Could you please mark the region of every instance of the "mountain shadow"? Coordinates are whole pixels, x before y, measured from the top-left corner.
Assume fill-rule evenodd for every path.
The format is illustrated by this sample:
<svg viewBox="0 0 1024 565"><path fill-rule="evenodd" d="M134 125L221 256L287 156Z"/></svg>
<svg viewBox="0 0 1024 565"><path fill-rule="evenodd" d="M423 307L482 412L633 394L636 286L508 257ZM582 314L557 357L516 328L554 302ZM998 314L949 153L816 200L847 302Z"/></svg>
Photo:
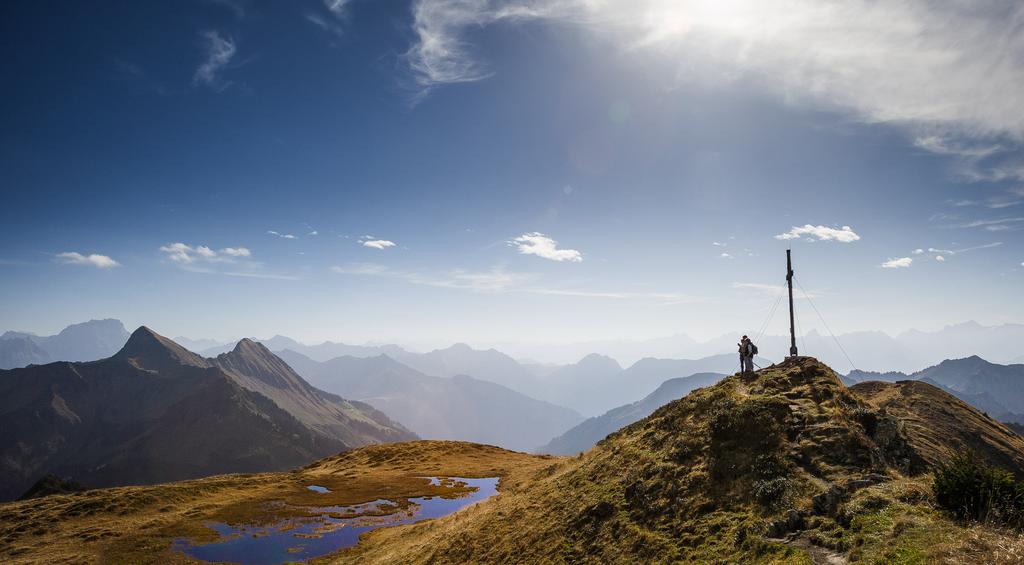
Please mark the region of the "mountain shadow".
<svg viewBox="0 0 1024 565"><path fill-rule="evenodd" d="M233 352L209 361L144 327L135 331L121 350L109 358L91 362L59 362L0 372L0 499L15 498L46 473L70 478L91 487L160 482L231 472L252 472L292 468L345 449L372 443L411 439L416 436L368 405L350 402L311 387L265 348L242 340Z"/></svg>

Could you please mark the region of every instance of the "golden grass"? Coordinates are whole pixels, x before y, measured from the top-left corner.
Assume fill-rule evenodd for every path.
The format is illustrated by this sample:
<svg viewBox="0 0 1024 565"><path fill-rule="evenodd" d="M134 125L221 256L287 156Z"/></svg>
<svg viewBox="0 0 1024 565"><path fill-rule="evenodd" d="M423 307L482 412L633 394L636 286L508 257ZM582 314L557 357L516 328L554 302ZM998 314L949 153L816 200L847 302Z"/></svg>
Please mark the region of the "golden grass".
<svg viewBox="0 0 1024 565"><path fill-rule="evenodd" d="M553 464L555 458L517 453L490 446L453 442L422 441L361 448L292 472L225 476L151 486L104 489L0 505L0 561L7 563L191 563L195 561L169 549L175 538L213 539L214 533L202 524L212 521L237 524L267 523L302 512L301 506L352 505L384 498L401 502L410 497L452 494L446 487L430 485L425 476L502 477L501 490L512 476ZM332 491L321 495L305 488L312 484L328 487ZM279 500L287 505L268 504Z"/></svg>

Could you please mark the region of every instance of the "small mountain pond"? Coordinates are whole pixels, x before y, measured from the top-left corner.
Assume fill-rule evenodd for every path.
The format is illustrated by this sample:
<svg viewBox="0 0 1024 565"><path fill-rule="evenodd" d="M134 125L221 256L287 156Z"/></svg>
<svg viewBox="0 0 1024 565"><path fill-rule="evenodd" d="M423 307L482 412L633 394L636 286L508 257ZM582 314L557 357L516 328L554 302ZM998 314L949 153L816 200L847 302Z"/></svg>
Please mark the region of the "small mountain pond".
<svg viewBox="0 0 1024 565"><path fill-rule="evenodd" d="M380 528L408 524L445 516L497 494L498 478L427 477L433 485L447 485L452 483L463 483L474 490L466 495L454 498L435 496L408 498L409 505L403 508L397 502L382 499L350 506L307 507L309 516L286 519L271 525L232 525L211 522L204 524L219 534L219 539L209 543L194 543L185 538L178 538L173 542L172 549L202 561L238 563L244 565L272 565L291 562L299 562L331 553L356 544L361 534ZM324 487L309 484L308 489L321 493L331 492Z"/></svg>

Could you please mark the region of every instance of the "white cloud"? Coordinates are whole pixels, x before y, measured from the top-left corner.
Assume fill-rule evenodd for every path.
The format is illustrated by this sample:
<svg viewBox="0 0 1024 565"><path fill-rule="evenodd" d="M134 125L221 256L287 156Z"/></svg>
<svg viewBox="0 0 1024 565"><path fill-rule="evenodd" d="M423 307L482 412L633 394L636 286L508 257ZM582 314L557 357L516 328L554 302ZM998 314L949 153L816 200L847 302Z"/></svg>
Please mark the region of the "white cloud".
<svg viewBox="0 0 1024 565"><path fill-rule="evenodd" d="M251 256L250 250L244 247L227 247L217 251L205 245L192 246L181 242L175 242L160 247L159 250L164 253L167 258L174 262L181 264L191 264L198 261L210 263L226 262L230 263L242 258L247 258Z"/></svg>
<svg viewBox="0 0 1024 565"><path fill-rule="evenodd" d="M711 243L713 244L711 245L718 247L726 247L727 245L726 243L722 243L717 241L715 241Z"/></svg>
<svg viewBox="0 0 1024 565"><path fill-rule="evenodd" d="M224 83L220 76L221 72L231 61L237 53L236 44L230 36L222 36L216 31L206 31L201 34L204 41L205 59L197 68L193 76L193 85L205 85L219 91L227 87L231 83Z"/></svg>
<svg viewBox="0 0 1024 565"><path fill-rule="evenodd" d="M940 262L944 262L946 261L945 257L941 255L937 255L935 258L936 261Z"/></svg>
<svg viewBox="0 0 1024 565"><path fill-rule="evenodd" d="M289 233L283 233L273 230L267 230L266 234L272 235L278 237L282 239L287 239L292 240L297 239L297 236Z"/></svg>
<svg viewBox="0 0 1024 565"><path fill-rule="evenodd" d="M76 252L63 252L56 255L58 261L65 264L73 265L86 266L104 269L118 267L121 265L109 256L98 254L92 254L86 255Z"/></svg>
<svg viewBox="0 0 1024 565"><path fill-rule="evenodd" d="M309 232L306 234L309 236L316 236L320 233L316 230L313 230Z"/></svg>
<svg viewBox="0 0 1024 565"><path fill-rule="evenodd" d="M299 277L284 273L268 272L262 263L251 260L252 252L246 247L227 247L217 250L204 245L191 245L180 242L176 242L159 247L164 256L183 270L194 273L213 274L236 277L281 280L298 280Z"/></svg>
<svg viewBox="0 0 1024 565"><path fill-rule="evenodd" d="M160 247L160 251L164 252L170 260L181 263L190 263L193 261L192 252L193 250L191 246L178 242L180 243L173 243Z"/></svg>
<svg viewBox="0 0 1024 565"><path fill-rule="evenodd" d="M366 247L381 250L392 247L398 245L392 241L383 239L376 238L370 235L366 235L358 240L360 244Z"/></svg>
<svg viewBox="0 0 1024 565"><path fill-rule="evenodd" d="M249 249L242 247L235 248L227 247L222 249L222 253L230 256L237 257L250 257L251 253Z"/></svg>
<svg viewBox="0 0 1024 565"><path fill-rule="evenodd" d="M530 232L519 236L510 241L509 244L515 246L521 254L533 255L554 261L583 262L582 253L574 249L559 249L555 240L539 232Z"/></svg>
<svg viewBox="0 0 1024 565"><path fill-rule="evenodd" d="M839 229L829 227L821 225L816 226L807 224L799 227L794 227L788 232L776 235L774 239L785 240L795 240L802 239L824 241L835 241L845 243L849 243L860 240L860 236L853 231L849 226L843 226Z"/></svg>
<svg viewBox="0 0 1024 565"><path fill-rule="evenodd" d="M887 269L908 268L912 265L913 259L909 257L903 257L901 258L891 258L882 264L881 267Z"/></svg>
<svg viewBox="0 0 1024 565"><path fill-rule="evenodd" d="M924 250L920 248L912 250L912 254L916 255L920 255L924 253Z"/></svg>
<svg viewBox="0 0 1024 565"><path fill-rule="evenodd" d="M634 56L653 55L678 67L663 74L684 77L704 73L726 80L745 75L764 79L785 100L798 103L807 100L850 111L867 121L903 123L942 139L951 130L969 135L1024 137L1024 92L1018 86L1024 82L1024 60L1007 54L1024 52L1024 36L1016 27L1024 16L1024 4L1011 0L996 0L984 3L924 0L823 2L819 0L789 0L782 3L752 0L417 0L413 6L415 40L405 57L420 88L484 79L492 73L474 54L467 35L496 24L530 21L574 25L609 40ZM921 146L939 146L937 141L922 141Z"/></svg>
<svg viewBox="0 0 1024 565"><path fill-rule="evenodd" d="M720 254L719 257L725 259L731 259L735 258L730 254L724 252Z"/></svg>

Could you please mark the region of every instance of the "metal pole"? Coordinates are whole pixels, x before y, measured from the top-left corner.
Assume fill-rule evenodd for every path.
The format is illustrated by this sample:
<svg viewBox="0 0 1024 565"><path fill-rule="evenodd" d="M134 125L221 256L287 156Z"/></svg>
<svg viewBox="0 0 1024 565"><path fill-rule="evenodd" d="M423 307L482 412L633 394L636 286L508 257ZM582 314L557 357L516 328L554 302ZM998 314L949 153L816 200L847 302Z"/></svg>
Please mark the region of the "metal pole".
<svg viewBox="0 0 1024 565"><path fill-rule="evenodd" d="M790 356L797 356L798 353L796 343L794 317L793 290L793 280L794 272L792 268L791 254L791 250L787 249L787 277L789 300L790 329L791 339Z"/></svg>

